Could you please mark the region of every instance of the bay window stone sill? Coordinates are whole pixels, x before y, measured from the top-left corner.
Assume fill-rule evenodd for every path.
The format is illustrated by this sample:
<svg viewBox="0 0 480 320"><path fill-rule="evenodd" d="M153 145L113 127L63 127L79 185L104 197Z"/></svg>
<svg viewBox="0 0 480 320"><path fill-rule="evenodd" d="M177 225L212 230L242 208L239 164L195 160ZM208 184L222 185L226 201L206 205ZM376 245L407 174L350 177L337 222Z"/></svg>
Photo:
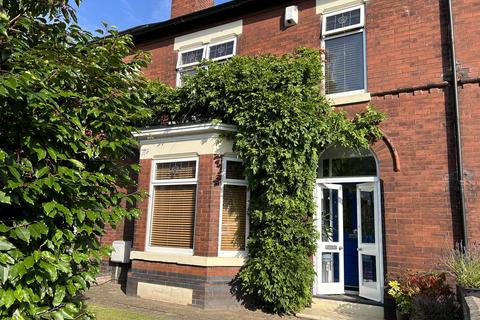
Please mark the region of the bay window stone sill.
<svg viewBox="0 0 480 320"><path fill-rule="evenodd" d="M130 260L139 260L153 262L173 263L181 265L197 266L206 267L240 267L244 265L245 261L245 257L212 257L196 256L174 255L170 255L159 253L153 252L135 251L130 252Z"/></svg>

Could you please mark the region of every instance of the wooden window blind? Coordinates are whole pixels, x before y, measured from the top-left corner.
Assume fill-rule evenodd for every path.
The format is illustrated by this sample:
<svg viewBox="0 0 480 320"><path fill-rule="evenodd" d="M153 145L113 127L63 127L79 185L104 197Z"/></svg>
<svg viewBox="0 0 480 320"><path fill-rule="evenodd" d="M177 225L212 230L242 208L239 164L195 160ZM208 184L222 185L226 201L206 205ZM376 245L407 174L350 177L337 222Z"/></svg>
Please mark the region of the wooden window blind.
<svg viewBox="0 0 480 320"><path fill-rule="evenodd" d="M242 162L236 161L228 161L227 159L226 164L226 178L229 179L241 180L245 180L244 170Z"/></svg>
<svg viewBox="0 0 480 320"><path fill-rule="evenodd" d="M152 246L193 249L194 222L196 198L196 185L169 185L167 186L156 186L154 190L154 203L152 213L151 242Z"/></svg>
<svg viewBox="0 0 480 320"><path fill-rule="evenodd" d="M196 161L184 161L182 162L175 162L161 163L157 164L156 173L156 180L163 180L186 179L194 179L196 176Z"/></svg>
<svg viewBox="0 0 480 320"><path fill-rule="evenodd" d="M245 240L246 236L245 232L246 228L247 200L247 186L228 185L224 185L223 196L222 219L221 242L221 250L230 251L241 251L245 250Z"/></svg>

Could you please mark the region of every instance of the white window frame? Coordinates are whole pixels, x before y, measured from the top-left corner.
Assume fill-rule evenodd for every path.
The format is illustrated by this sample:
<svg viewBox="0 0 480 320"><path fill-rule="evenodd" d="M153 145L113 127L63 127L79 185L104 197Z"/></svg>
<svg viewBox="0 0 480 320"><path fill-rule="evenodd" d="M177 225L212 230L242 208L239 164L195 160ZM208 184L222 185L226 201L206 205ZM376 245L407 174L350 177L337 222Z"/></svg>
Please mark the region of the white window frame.
<svg viewBox="0 0 480 320"><path fill-rule="evenodd" d="M218 257L246 257L248 253L247 246L248 237L249 233L249 227L250 221L248 211L249 213L250 197L250 190L248 190L248 182L246 178L244 180L232 179L227 179L226 177L227 161L231 161L243 163L243 161L235 157L226 157L224 156L222 160L221 182L221 186L219 218L218 251ZM230 185L243 186L247 187L246 204L246 212L245 241L245 250L221 250L222 234L222 226L223 204L224 185Z"/></svg>
<svg viewBox="0 0 480 320"><path fill-rule="evenodd" d="M363 43L363 53L364 75L363 73L364 81L364 88L362 89L335 93L325 95L329 98L333 98L349 96L366 93L368 92L367 74L366 43L365 20L365 5L358 5L341 10L335 11L322 15L322 33L321 48L325 53L326 45L326 41L358 33L362 33ZM326 31L326 21L328 17L337 15L346 12L352 11L360 8L360 23L353 25L328 31ZM323 89L326 94L327 86L326 79L322 80ZM323 74L326 75L327 65L327 61L323 65Z"/></svg>
<svg viewBox="0 0 480 320"><path fill-rule="evenodd" d="M235 56L237 47L237 38L235 37L233 38L229 38L229 39L217 42L213 42L209 43L207 47L205 59L207 59L213 61L217 61L226 60L234 56ZM219 45L231 42L233 41L233 53L231 54L216 58L212 59L209 59L210 55L210 48L213 46Z"/></svg>
<svg viewBox="0 0 480 320"><path fill-rule="evenodd" d="M204 45L203 46L199 46L183 50L180 50L178 53L176 69L176 83L177 87L181 87L181 75L182 71L188 70L193 68L198 65L204 60L206 56L207 47L208 46ZM198 62L183 64L181 63L182 59L182 54L183 54L199 50L202 49L203 51L201 60Z"/></svg>
<svg viewBox="0 0 480 320"><path fill-rule="evenodd" d="M331 12L323 15L322 18L322 34L324 37L329 35L338 33L342 33L348 30L353 29L364 28L365 24L365 11L364 5L359 5L340 10ZM357 24L344 27L328 31L326 30L327 24L327 18L340 14L347 12L353 11L359 9L360 9L360 22Z"/></svg>
<svg viewBox="0 0 480 320"><path fill-rule="evenodd" d="M224 56L213 59L210 61L221 61L226 60L236 55L237 47L237 37L232 37L234 38L229 38L224 40L215 42L213 41L204 45L190 48L181 50L178 51L178 55L176 69L177 76L176 77L176 86L181 88L182 82L181 75L182 71L186 70L191 69L200 64L204 60L209 60L210 52L210 47L213 46L222 44L234 41L233 49L233 53L229 55ZM198 62L181 65L181 60L182 54L194 51L201 50L199 49L203 49L202 61Z"/></svg>
<svg viewBox="0 0 480 320"><path fill-rule="evenodd" d="M199 157L190 157L188 158L179 158L159 160L153 160L151 166L150 185L149 194L150 196L147 214L147 226L145 244L145 252L153 252L167 254L193 256L195 247L195 234L197 214L198 196L198 183ZM196 195L194 219L193 238L193 249L176 248L152 246L151 243L152 225L153 219L154 197L155 187L162 186L170 186L173 185L196 185L196 190L195 195ZM190 179L179 179L155 180L157 165L163 163L188 162L186 161L196 161L196 168L195 177Z"/></svg>
<svg viewBox="0 0 480 320"><path fill-rule="evenodd" d="M182 59L182 54L200 50L203 50L202 55L202 59L206 58L205 57L205 53L207 49L207 46L203 45L205 46L200 46L192 48L179 51L177 62L177 69L186 68L196 65L200 64L200 62L202 61L185 64L183 64L181 63Z"/></svg>

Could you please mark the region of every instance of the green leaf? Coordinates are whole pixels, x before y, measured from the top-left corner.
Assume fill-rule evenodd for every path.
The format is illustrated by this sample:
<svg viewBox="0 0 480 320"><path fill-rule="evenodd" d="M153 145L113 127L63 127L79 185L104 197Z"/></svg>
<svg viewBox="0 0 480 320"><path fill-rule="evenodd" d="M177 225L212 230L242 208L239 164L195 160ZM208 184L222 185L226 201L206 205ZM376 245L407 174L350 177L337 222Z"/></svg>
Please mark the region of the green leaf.
<svg viewBox="0 0 480 320"><path fill-rule="evenodd" d="M57 160L57 153L53 148L49 147L48 149L47 147L47 151L51 158L55 161Z"/></svg>
<svg viewBox="0 0 480 320"><path fill-rule="evenodd" d="M25 191L22 195L23 199L28 203L32 205L34 205L34 201L33 200Z"/></svg>
<svg viewBox="0 0 480 320"><path fill-rule="evenodd" d="M25 266L26 269L31 269L33 266L35 262L34 258L32 257L34 256L29 256L25 258L23 262Z"/></svg>
<svg viewBox="0 0 480 320"><path fill-rule="evenodd" d="M8 278L9 272L9 266L4 266L0 265L0 280L2 284L5 284Z"/></svg>
<svg viewBox="0 0 480 320"><path fill-rule="evenodd" d="M8 168L11 174L18 180L20 180L21 176L17 169L16 168L12 166L8 166Z"/></svg>
<svg viewBox="0 0 480 320"><path fill-rule="evenodd" d="M43 167L35 172L35 174L36 178L40 178L44 176L45 174L49 172L49 170L48 166L44 166L46 167Z"/></svg>
<svg viewBox="0 0 480 320"><path fill-rule="evenodd" d="M53 302L53 306L57 306L61 304L62 303L65 296L65 287L60 285L57 285L55 289L55 292Z"/></svg>
<svg viewBox="0 0 480 320"><path fill-rule="evenodd" d="M28 226L28 229L32 238L34 239L38 239L42 237L42 235L44 235L48 234L48 229L47 225L43 222L38 222L40 223L35 223Z"/></svg>
<svg viewBox="0 0 480 320"><path fill-rule="evenodd" d="M17 309L13 314L12 319L15 320L26 320L21 314L19 309Z"/></svg>
<svg viewBox="0 0 480 320"><path fill-rule="evenodd" d="M12 306L15 301L14 292L11 290L6 290L3 294L1 298L3 301L3 303L8 310L11 306Z"/></svg>
<svg viewBox="0 0 480 320"><path fill-rule="evenodd" d="M64 318L61 312L59 311L55 311L51 313L51 317L52 316L54 320L64 320Z"/></svg>
<svg viewBox="0 0 480 320"><path fill-rule="evenodd" d="M43 208L46 214L49 215L53 210L54 208L55 210L56 203L52 201L52 202L45 203L43 204Z"/></svg>
<svg viewBox="0 0 480 320"><path fill-rule="evenodd" d="M11 202L11 197L6 195L6 193L2 191L0 191L0 203L10 204Z"/></svg>
<svg viewBox="0 0 480 320"><path fill-rule="evenodd" d="M15 248L15 246L8 241L3 237L0 237L0 251L7 251L11 250Z"/></svg>
<svg viewBox="0 0 480 320"><path fill-rule="evenodd" d="M38 159L39 160L41 160L45 158L47 153L45 149L39 148L34 148L35 153L36 152Z"/></svg>
<svg viewBox="0 0 480 320"><path fill-rule="evenodd" d="M29 230L25 227L18 227L13 229L13 234L19 239L24 241L25 242L29 243L30 241L30 234Z"/></svg>
<svg viewBox="0 0 480 320"><path fill-rule="evenodd" d="M56 270L54 266L49 263L45 262L46 261L41 261L39 264L40 267L48 273L51 281L55 281L58 279L58 275Z"/></svg>

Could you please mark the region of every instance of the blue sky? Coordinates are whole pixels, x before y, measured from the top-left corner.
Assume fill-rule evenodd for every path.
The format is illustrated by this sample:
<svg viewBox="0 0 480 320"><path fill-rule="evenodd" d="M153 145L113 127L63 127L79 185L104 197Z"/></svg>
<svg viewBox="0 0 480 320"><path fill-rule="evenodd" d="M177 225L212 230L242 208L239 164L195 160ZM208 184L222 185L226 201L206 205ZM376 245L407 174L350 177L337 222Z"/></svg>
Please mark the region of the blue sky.
<svg viewBox="0 0 480 320"><path fill-rule="evenodd" d="M78 16L79 24L85 29L92 31L102 27L101 21L105 21L110 25L116 26L120 30L124 30L139 25L167 20L170 16L171 0L82 0L82 4L78 10ZM230 0L215 0L215 4L221 4Z"/></svg>

